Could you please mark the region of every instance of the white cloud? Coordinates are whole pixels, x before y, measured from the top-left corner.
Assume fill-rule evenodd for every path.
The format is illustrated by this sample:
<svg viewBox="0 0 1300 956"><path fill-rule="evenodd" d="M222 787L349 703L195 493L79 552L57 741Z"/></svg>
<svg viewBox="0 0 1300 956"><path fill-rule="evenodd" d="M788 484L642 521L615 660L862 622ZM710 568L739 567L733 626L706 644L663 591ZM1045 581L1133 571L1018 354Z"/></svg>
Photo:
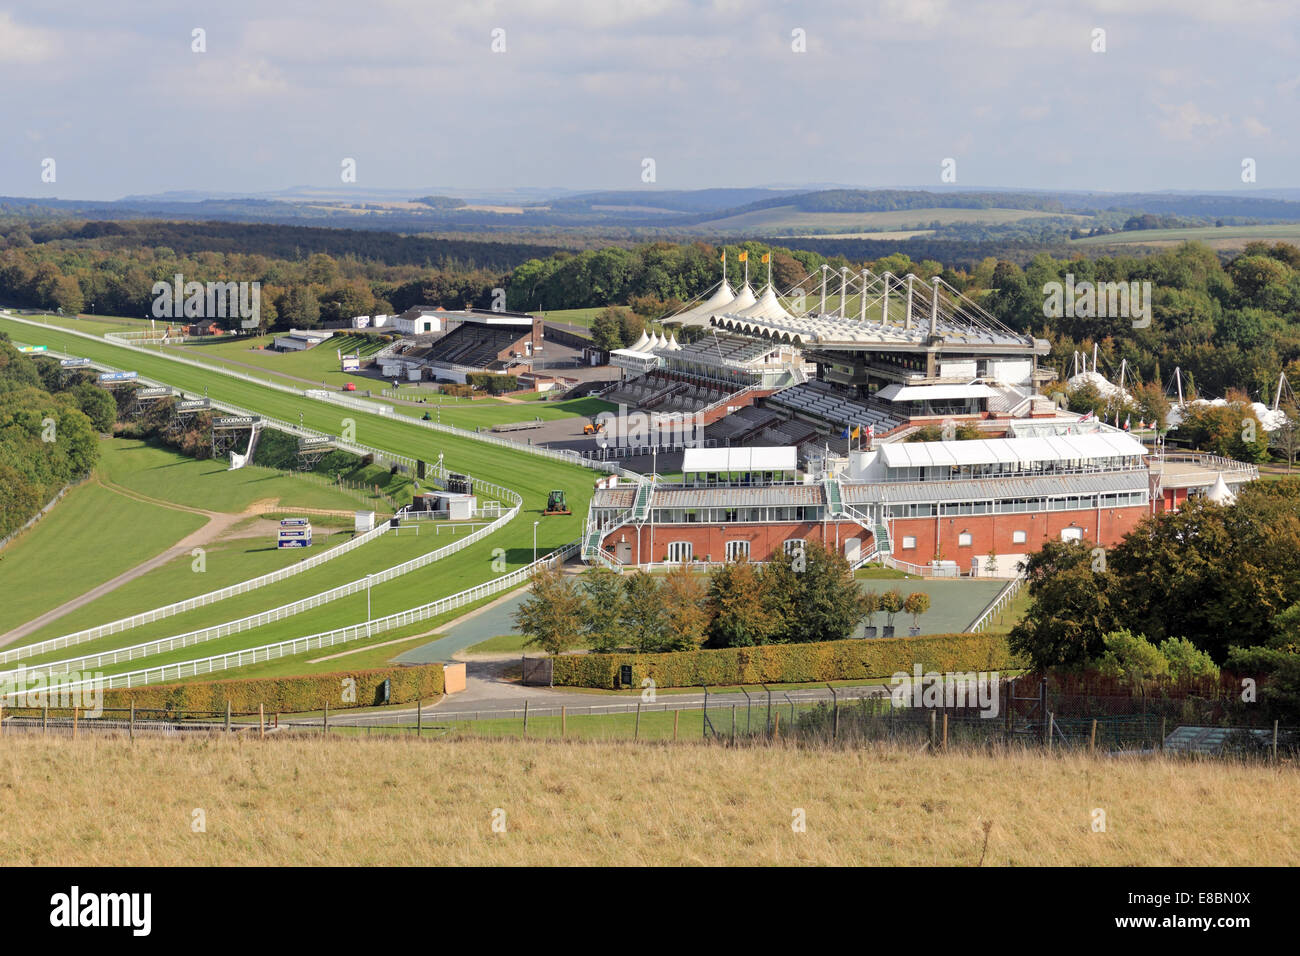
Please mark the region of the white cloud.
<svg viewBox="0 0 1300 956"><path fill-rule="evenodd" d="M0 63L33 64L49 61L55 57L59 48L58 40L53 31L17 24L9 12L0 12Z"/></svg>

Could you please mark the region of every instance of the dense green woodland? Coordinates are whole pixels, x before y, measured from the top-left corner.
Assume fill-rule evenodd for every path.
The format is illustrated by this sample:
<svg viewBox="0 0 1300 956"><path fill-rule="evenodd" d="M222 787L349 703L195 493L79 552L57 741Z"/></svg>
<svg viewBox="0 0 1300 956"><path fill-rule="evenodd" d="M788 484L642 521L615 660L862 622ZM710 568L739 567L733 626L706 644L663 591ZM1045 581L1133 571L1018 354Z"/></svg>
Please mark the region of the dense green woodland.
<svg viewBox="0 0 1300 956"><path fill-rule="evenodd" d="M1049 543L1027 559L1027 580L1032 602L1024 618L1011 630L1010 645L1040 668L1097 669L1142 680L1169 676L1192 678L1215 674L1220 665L1237 675L1266 675L1272 679L1260 692L1259 702L1288 721L1300 721L1300 477L1246 485L1234 506L1221 506L1195 498L1178 512L1150 517L1108 552L1075 543Z"/></svg>
<svg viewBox="0 0 1300 956"><path fill-rule="evenodd" d="M656 318L706 292L720 277L720 247L711 244L655 242L628 248L614 246L580 252L543 250L522 245L467 243L458 255L426 249L426 262L417 264L423 240L352 231L224 224L31 222L0 220L0 301L19 306L142 317L150 311L153 283L181 274L189 281L261 281L262 319L267 328L303 327L422 304L492 307L495 289L505 288L507 308L534 311L627 305L643 319ZM917 261L898 251L864 261L746 241L728 246L728 277L734 286L744 280L739 251L749 250L751 281L758 285L767 277L759 255L771 250L773 281L783 289L822 265L942 277L1013 328L1047 338L1053 345L1049 363L1063 378L1070 373L1072 352L1099 346L1102 370L1113 378L1124 358L1137 381L1167 392L1174 368L1182 369L1185 392L1217 397L1239 388L1247 398L1269 401L1280 371L1300 372L1300 248L1286 244L1255 243L1228 259L1194 242L1154 254L1063 258L1040 252L1022 264L990 256L961 260L951 253ZM1065 281L1150 283L1152 320L1148 328L1134 328L1130 317L1045 317L1046 284Z"/></svg>
<svg viewBox="0 0 1300 956"><path fill-rule="evenodd" d="M115 402L106 391L75 376L64 379L56 361L38 360L19 352L0 332L0 539L20 528L65 486L89 476L98 459L98 441L95 433L110 430L116 414Z"/></svg>

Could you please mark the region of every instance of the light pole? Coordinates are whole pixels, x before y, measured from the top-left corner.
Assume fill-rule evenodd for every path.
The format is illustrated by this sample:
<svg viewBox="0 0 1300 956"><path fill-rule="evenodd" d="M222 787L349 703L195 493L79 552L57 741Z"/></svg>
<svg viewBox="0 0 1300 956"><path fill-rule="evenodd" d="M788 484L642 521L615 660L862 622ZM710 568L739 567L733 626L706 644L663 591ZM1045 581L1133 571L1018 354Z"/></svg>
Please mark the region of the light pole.
<svg viewBox="0 0 1300 956"><path fill-rule="evenodd" d="M537 528L541 521L534 521L533 526L533 562L535 565L537 558Z"/></svg>

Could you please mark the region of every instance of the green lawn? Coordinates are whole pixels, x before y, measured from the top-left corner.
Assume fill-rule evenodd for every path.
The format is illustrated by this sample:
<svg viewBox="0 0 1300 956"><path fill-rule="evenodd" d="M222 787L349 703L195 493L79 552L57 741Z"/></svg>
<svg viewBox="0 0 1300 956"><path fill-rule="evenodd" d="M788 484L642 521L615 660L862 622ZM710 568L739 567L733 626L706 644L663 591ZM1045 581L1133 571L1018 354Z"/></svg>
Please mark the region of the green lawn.
<svg viewBox="0 0 1300 956"><path fill-rule="evenodd" d="M168 449L139 440L115 439L101 443L100 471L110 481L144 495L210 511L240 513L256 502L277 501L283 506L333 510L355 511L365 507L356 497L335 489L313 483L266 468L250 465L232 472L224 460L194 460Z"/></svg>
<svg viewBox="0 0 1300 956"><path fill-rule="evenodd" d="M377 337L335 336L316 347L302 351L278 352L271 349L275 335L251 337L215 337L209 341L191 342L175 348L176 354L183 354L187 357L220 364L245 373L257 374L257 370L263 370L289 377L304 378L314 382L340 386L349 381L356 381L359 388L368 387L362 384L366 379L353 372L341 372L338 351L353 354L359 351L363 358L378 351L387 344Z"/></svg>
<svg viewBox="0 0 1300 956"><path fill-rule="evenodd" d="M543 553L579 539L596 474L590 470L467 439L416 427L403 421L346 409L144 353L50 329L38 332L29 326L0 317L0 327L18 342L30 342L35 331L52 348L97 359L186 390L290 421L302 420L306 426L337 434L346 418L355 421L355 440L433 463L441 453L451 469L506 484L525 498L521 516L492 536L456 555L453 561L442 562L372 589L373 612L378 616L422 604L527 564L532 558L533 522L537 521L537 543ZM310 594L395 561L378 562L366 548L274 587L289 586L291 592L255 592L222 602L219 620L196 620L214 608L198 609L193 620L172 620L140 629L117 646L234 618ZM278 623L147 662L188 659L279 640L364 619L365 594L357 595ZM573 515L542 519L541 512L551 489L565 489ZM393 539L396 547L427 543L423 537ZM335 578L328 583L313 580L320 571ZM363 562L360 574L352 562Z"/></svg>
<svg viewBox="0 0 1300 956"><path fill-rule="evenodd" d="M509 633L511 634L498 635L479 643L466 648L464 653L471 654L482 654L516 652L522 653L534 649L525 645L526 635L519 633Z"/></svg>
<svg viewBox="0 0 1300 956"><path fill-rule="evenodd" d="M76 487L36 525L0 553L0 593L6 597L0 604L0 634L109 580L161 552L206 523L200 516L126 498L94 482Z"/></svg>
<svg viewBox="0 0 1300 956"><path fill-rule="evenodd" d="M432 396L426 405L415 406L397 405L394 409L402 415L420 420L427 411L433 421L470 430L489 428L493 425L536 420L551 421L575 417L593 418L604 411L617 411L617 406L597 398L580 398L546 403L532 402L516 404L497 404L447 405L440 408L438 403Z"/></svg>

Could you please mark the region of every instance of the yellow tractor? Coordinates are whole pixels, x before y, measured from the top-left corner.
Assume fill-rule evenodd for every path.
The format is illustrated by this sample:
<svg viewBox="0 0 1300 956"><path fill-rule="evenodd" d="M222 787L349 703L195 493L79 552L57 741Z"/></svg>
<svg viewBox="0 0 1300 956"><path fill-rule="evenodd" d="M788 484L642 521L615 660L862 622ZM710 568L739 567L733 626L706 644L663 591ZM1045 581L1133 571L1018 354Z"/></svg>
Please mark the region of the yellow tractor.
<svg viewBox="0 0 1300 956"><path fill-rule="evenodd" d="M547 506L543 514L544 516L563 515L572 515L571 510L567 507L564 490L554 490L549 493Z"/></svg>
<svg viewBox="0 0 1300 956"><path fill-rule="evenodd" d="M604 423L593 421L584 424L583 431L583 435L592 435L600 433L604 430Z"/></svg>

